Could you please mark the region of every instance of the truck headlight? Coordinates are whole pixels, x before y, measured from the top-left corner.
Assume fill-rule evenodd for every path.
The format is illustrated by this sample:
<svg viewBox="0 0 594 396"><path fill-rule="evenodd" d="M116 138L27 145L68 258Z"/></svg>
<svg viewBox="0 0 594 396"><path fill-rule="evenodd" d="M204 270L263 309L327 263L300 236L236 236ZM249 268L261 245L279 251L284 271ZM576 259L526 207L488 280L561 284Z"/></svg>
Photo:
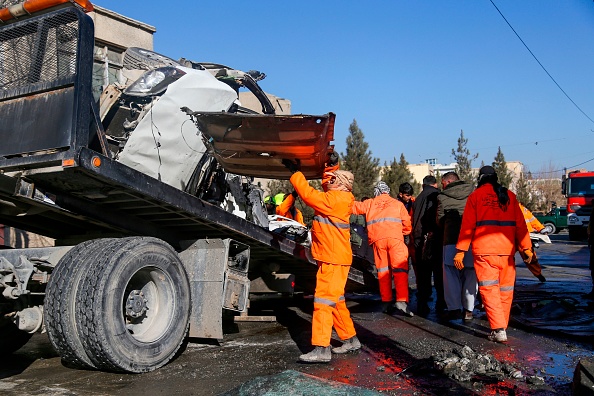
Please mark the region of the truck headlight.
<svg viewBox="0 0 594 396"><path fill-rule="evenodd" d="M158 95L164 92L169 84L173 83L187 73L174 67L162 67L156 69L147 71L137 80L124 90L124 93L131 96L151 96Z"/></svg>

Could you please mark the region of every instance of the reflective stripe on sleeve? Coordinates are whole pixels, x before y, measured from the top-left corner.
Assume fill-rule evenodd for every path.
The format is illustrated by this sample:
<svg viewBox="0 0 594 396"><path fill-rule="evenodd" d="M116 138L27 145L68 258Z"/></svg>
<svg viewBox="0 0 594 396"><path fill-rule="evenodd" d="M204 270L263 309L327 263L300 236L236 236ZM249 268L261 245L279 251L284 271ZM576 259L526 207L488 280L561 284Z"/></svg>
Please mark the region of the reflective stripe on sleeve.
<svg viewBox="0 0 594 396"><path fill-rule="evenodd" d="M369 221L367 223L368 226L376 223L383 222L393 222L402 223L402 220L399 218L395 218L388 217L384 218L381 218Z"/></svg>
<svg viewBox="0 0 594 396"><path fill-rule="evenodd" d="M514 289L514 287L512 286L500 286L500 291L513 291Z"/></svg>
<svg viewBox="0 0 594 396"><path fill-rule="evenodd" d="M328 218L323 217L319 216L315 216L313 220L325 224L331 225L337 228L342 229L350 229L350 224L346 223L336 222L334 222Z"/></svg>

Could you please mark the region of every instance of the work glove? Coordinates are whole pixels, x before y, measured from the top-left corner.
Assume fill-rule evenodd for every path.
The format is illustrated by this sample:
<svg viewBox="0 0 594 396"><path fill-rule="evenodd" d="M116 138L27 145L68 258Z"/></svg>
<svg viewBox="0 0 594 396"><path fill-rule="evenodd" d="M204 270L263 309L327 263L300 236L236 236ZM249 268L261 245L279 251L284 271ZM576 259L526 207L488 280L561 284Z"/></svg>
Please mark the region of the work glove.
<svg viewBox="0 0 594 396"><path fill-rule="evenodd" d="M463 259L464 259L465 252L463 251L459 251L455 254L454 259L454 265L458 270L462 270L464 267Z"/></svg>
<svg viewBox="0 0 594 396"><path fill-rule="evenodd" d="M406 246L407 244L407 247L410 243L410 235L405 235L403 236L404 238L404 242Z"/></svg>
<svg viewBox="0 0 594 396"><path fill-rule="evenodd" d="M298 159L294 161L293 161L289 159L282 159L282 164L293 174L299 171L300 169L300 162Z"/></svg>
<svg viewBox="0 0 594 396"><path fill-rule="evenodd" d="M336 152L332 151L333 152L328 153L328 160L326 164L327 167L332 167L337 165L338 164L339 158L338 154Z"/></svg>
<svg viewBox="0 0 594 396"><path fill-rule="evenodd" d="M298 196L298 194L294 189L291 193L291 195L295 198L299 197Z"/></svg>
<svg viewBox="0 0 594 396"><path fill-rule="evenodd" d="M525 249L523 252L522 257L523 255L523 261L527 264L529 264L532 260L534 255L532 251L529 249Z"/></svg>

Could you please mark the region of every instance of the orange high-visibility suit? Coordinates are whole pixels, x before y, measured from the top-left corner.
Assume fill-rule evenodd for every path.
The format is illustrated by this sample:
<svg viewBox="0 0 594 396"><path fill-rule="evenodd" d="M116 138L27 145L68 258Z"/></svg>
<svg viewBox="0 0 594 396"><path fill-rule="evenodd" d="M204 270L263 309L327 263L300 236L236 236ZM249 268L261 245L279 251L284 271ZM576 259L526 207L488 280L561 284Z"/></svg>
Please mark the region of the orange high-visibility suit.
<svg viewBox="0 0 594 396"><path fill-rule="evenodd" d="M519 205L522 211L526 224L529 233L534 232L540 232L545 228L532 213L530 210L525 207L520 203ZM534 276L538 277L542 272L542 268L538 261L534 248L532 247L533 258L526 266L531 272Z"/></svg>
<svg viewBox="0 0 594 396"><path fill-rule="evenodd" d="M298 208L294 207L295 197L291 194L287 194L284 199L276 208L276 214L296 221L305 226L305 225L302 213Z"/></svg>
<svg viewBox="0 0 594 396"><path fill-rule="evenodd" d="M517 250L523 251L531 249L531 243L525 221L514 193L508 191L509 202L503 209L499 203L497 195L489 182L479 187L468 197L464 212L458 241L456 249L467 252L471 243L475 262L475 269L479 283L479 289L491 329L507 329L513 297L513 291L516 273L514 255Z"/></svg>
<svg viewBox="0 0 594 396"><path fill-rule="evenodd" d="M312 255L318 264L312 323L312 346L329 347L333 325L341 341L357 335L345 301L344 291L352 259L352 252L350 242L350 227L349 218L352 213L352 208L354 197L351 192L334 190L329 189L330 175L325 173L323 181L324 193L311 187L301 172L296 172L291 176L290 180L298 194L305 203L314 209L314 217L311 230L312 240L311 249ZM325 171L332 171L339 166L328 168Z"/></svg>
<svg viewBox="0 0 594 396"><path fill-rule="evenodd" d="M392 302L392 277L393 275L396 294L396 301L409 301L408 290L408 249L404 242L403 235L409 235L412 229L410 217L404 205L399 200L392 198L389 194L383 193L374 198L353 204L353 214L364 214L366 218L369 245L373 245L375 264L377 268L381 299L385 302Z"/></svg>

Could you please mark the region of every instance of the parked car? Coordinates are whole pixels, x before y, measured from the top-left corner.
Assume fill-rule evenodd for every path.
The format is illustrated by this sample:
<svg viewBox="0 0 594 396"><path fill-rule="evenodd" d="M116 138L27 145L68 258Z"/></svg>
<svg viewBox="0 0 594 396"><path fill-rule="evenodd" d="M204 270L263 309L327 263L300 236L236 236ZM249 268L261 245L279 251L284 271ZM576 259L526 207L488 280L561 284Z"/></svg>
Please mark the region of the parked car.
<svg viewBox="0 0 594 396"><path fill-rule="evenodd" d="M550 232L557 234L562 230L568 228L567 217L567 211L566 207L553 207L549 212L544 215L537 215L535 216L544 226L548 226L553 230Z"/></svg>

